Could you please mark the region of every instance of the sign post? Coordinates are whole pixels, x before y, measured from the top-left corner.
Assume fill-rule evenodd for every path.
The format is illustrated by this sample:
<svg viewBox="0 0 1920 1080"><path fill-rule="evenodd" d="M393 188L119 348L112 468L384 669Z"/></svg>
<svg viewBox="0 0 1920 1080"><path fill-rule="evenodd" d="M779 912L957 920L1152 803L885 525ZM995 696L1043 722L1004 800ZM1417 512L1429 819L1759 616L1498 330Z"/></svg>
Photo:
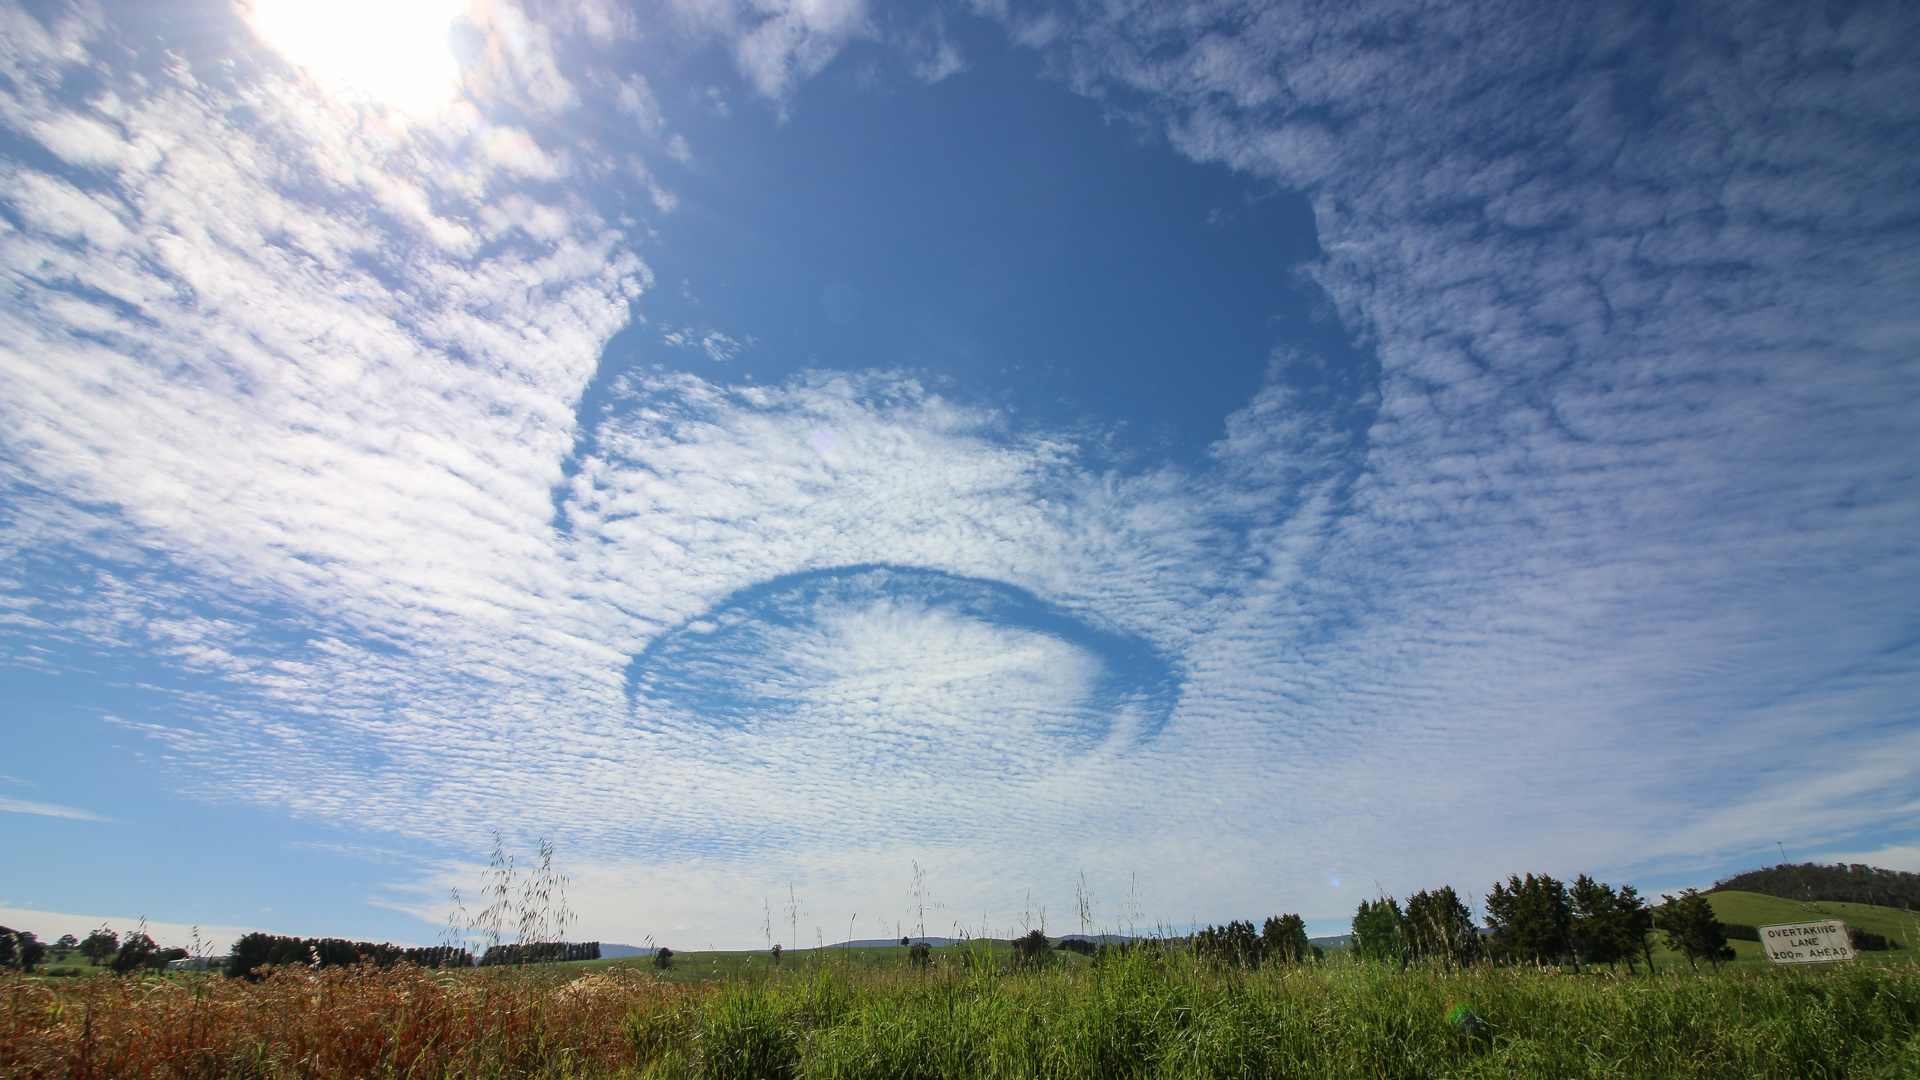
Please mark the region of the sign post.
<svg viewBox="0 0 1920 1080"><path fill-rule="evenodd" d="M1855 956L1844 922L1836 920L1817 920L1808 922L1763 926L1758 928L1760 939L1770 961L1781 964L1819 963L1854 960Z"/></svg>

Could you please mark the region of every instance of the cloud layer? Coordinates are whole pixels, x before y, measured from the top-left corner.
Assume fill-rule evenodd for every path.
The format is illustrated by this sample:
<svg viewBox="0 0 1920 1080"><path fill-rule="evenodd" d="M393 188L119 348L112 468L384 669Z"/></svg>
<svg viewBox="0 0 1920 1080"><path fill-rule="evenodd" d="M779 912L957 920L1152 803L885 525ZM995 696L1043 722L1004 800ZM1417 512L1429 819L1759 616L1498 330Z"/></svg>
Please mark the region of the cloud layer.
<svg viewBox="0 0 1920 1080"><path fill-rule="evenodd" d="M575 414L648 271L582 188L607 180L543 127L593 93L664 132L653 90L626 72L564 79L551 35L617 42L639 30L594 4L543 25L491 8L465 105L417 124L326 94L264 54L236 67L184 62L89 16L46 22L4 7L5 73L0 404L10 659L52 640L152 653L197 689L155 737L195 769L181 785L456 850L481 851L488 830L562 837L601 935L636 917L741 941L781 882L802 881L820 908L899 912L910 861L929 863L955 914L1064 884L1083 865L1116 920L1133 872L1148 871L1148 916L1218 918L1281 902L1332 915L1372 878L1395 891L1528 869L1628 873L1753 850L1788 824L1840 838L1909 824L1916 804L1916 484L1909 433L1920 428L1915 27L1909 12L1864 5L1845 21L1785 9L1591 15L1376 3L990 10L1070 80L1195 158L1265 175L1313 197L1324 256L1311 269L1377 365L1354 371L1286 350L1198 468L1105 461L1097 437L1037 430L917 376L846 363L770 388L636 369L608 386L599 416ZM860 6L678 7L663 10L731 51L755 90L783 103L851 40L888 40Z"/></svg>

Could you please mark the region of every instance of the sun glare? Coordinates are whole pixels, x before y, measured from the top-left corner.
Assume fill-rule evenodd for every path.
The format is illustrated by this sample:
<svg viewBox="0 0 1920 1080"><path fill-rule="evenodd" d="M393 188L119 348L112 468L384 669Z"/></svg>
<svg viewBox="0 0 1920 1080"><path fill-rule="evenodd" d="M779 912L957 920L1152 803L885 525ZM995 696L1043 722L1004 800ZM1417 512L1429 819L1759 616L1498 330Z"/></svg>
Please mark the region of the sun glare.
<svg viewBox="0 0 1920 1080"><path fill-rule="evenodd" d="M320 79L413 115L427 114L452 100L459 90L459 69L448 38L452 22L465 6L465 0L253 0L246 18L261 39Z"/></svg>

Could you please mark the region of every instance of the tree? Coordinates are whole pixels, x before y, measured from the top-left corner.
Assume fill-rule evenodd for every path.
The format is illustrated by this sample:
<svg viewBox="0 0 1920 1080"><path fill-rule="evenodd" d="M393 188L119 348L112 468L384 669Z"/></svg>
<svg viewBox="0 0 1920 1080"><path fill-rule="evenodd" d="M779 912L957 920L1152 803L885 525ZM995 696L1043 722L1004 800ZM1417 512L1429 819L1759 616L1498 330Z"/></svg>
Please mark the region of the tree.
<svg viewBox="0 0 1920 1080"><path fill-rule="evenodd" d="M123 939L111 965L114 971L123 975L142 968L163 966L165 962L160 948L149 935L141 932L132 932Z"/></svg>
<svg viewBox="0 0 1920 1080"><path fill-rule="evenodd" d="M1528 874L1524 879L1512 875L1506 888L1497 883L1486 899L1486 924L1493 933L1497 949L1511 962L1543 964L1560 962L1572 953L1570 934L1572 918L1571 904L1564 884L1549 876Z"/></svg>
<svg viewBox="0 0 1920 1080"><path fill-rule="evenodd" d="M771 958L776 967L780 965L783 948L780 943L773 943L770 949Z"/></svg>
<svg viewBox="0 0 1920 1080"><path fill-rule="evenodd" d="M80 950L95 967L104 963L117 952L120 943L117 934L109 928L103 927L92 931L80 945Z"/></svg>
<svg viewBox="0 0 1920 1080"><path fill-rule="evenodd" d="M1733 959L1736 954L1728 945L1724 930L1707 898L1696 889L1688 888L1677 897L1663 895L1663 903L1653 911L1653 926L1664 932L1664 943L1670 950L1679 952L1688 960L1690 967L1697 971L1697 959L1707 959L1716 969L1720 961Z"/></svg>
<svg viewBox="0 0 1920 1080"><path fill-rule="evenodd" d="M72 951L78 948L79 943L78 939L70 933L59 936L54 944L53 948L64 951Z"/></svg>
<svg viewBox="0 0 1920 1080"><path fill-rule="evenodd" d="M924 969L930 966L932 958L932 948L926 941L920 941L912 944L909 948L908 957L910 964L915 967Z"/></svg>
<svg viewBox="0 0 1920 1080"><path fill-rule="evenodd" d="M1583 962L1614 966L1627 952L1628 944L1619 930L1618 896L1613 888L1582 873L1569 890L1571 909L1570 939L1575 956Z"/></svg>
<svg viewBox="0 0 1920 1080"><path fill-rule="evenodd" d="M669 948L662 946L658 950L653 958L653 963L657 970L667 971L673 969L673 951Z"/></svg>
<svg viewBox="0 0 1920 1080"><path fill-rule="evenodd" d="M1312 948L1308 940L1303 919L1296 913L1266 918L1262 928L1260 944L1264 955L1278 963L1301 963L1311 958Z"/></svg>
<svg viewBox="0 0 1920 1080"><path fill-rule="evenodd" d="M37 968L46 954L47 948L32 932L22 930L17 931L0 925L0 968L15 968L28 973Z"/></svg>
<svg viewBox="0 0 1920 1080"><path fill-rule="evenodd" d="M1405 964L1407 957L1407 941L1403 914L1395 898L1384 896L1374 900L1362 900L1351 923L1354 951L1360 959Z"/></svg>
<svg viewBox="0 0 1920 1080"><path fill-rule="evenodd" d="M1651 950L1651 935L1653 931L1653 912L1638 895L1636 889L1630 885L1622 885L1615 896L1616 914L1616 929L1621 938L1624 955L1632 973L1634 954L1642 954L1651 974L1655 973Z"/></svg>
<svg viewBox="0 0 1920 1080"><path fill-rule="evenodd" d="M1450 885L1431 892L1423 891L1410 896L1405 911L1405 920L1409 958L1413 960L1440 961L1447 970L1470 962L1479 942L1470 911Z"/></svg>

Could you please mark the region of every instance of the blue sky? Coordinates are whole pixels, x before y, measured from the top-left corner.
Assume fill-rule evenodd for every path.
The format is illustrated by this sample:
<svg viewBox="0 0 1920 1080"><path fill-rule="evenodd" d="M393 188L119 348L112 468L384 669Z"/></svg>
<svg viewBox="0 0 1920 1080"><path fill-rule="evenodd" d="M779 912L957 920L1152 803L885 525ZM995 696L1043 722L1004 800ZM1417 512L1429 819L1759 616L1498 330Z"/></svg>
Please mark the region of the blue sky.
<svg viewBox="0 0 1920 1080"><path fill-rule="evenodd" d="M1476 897L1509 872L1590 873L1657 892L1791 856L1920 869L1920 199L1920 20L1898 4L1628 6L1572 15L1479 3L915 4L579 1L224 3L0 6L0 708L3 920L48 934L142 917L177 938L190 926L431 941L500 834L519 853L554 839L581 937L701 947L887 936L924 918L908 892L923 873L927 932L1078 929L1077 886L1103 929L1303 912L1316 932L1339 930L1360 898L1451 884Z"/></svg>

